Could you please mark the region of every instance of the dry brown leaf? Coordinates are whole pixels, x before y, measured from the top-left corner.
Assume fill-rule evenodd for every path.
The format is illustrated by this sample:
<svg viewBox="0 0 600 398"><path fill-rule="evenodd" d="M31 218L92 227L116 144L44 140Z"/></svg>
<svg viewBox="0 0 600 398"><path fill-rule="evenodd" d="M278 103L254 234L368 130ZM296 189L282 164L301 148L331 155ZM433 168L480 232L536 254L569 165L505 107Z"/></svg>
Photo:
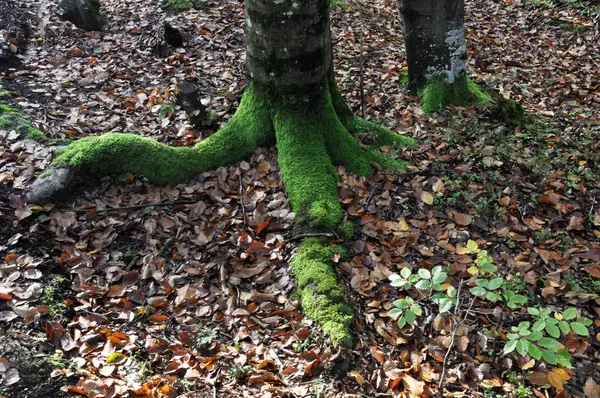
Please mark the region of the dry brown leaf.
<svg viewBox="0 0 600 398"><path fill-rule="evenodd" d="M434 195L426 191L422 191L420 195L420 200L425 203L429 205L433 205L434 201Z"/></svg>
<svg viewBox="0 0 600 398"><path fill-rule="evenodd" d="M421 381L417 380L409 375L403 375L402 380L403 384L406 390L408 390L412 397L421 397L424 391L425 383Z"/></svg>
<svg viewBox="0 0 600 398"><path fill-rule="evenodd" d="M470 216L466 214L460 213L454 213L454 219L457 224L461 226L467 226L471 224L472 220Z"/></svg>
<svg viewBox="0 0 600 398"><path fill-rule="evenodd" d="M588 378L583 388L584 393L587 398L600 398L600 385L595 382L593 378L589 377L591 378Z"/></svg>

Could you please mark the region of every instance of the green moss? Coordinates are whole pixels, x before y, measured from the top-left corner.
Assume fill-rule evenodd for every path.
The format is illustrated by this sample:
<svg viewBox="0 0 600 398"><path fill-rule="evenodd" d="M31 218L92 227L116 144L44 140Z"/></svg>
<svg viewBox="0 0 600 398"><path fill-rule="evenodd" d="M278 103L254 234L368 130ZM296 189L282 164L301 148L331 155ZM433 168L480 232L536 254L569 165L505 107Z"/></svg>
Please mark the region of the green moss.
<svg viewBox="0 0 600 398"><path fill-rule="evenodd" d="M246 92L235 115L223 129L197 144L194 148L184 147L171 147L134 134L110 133L97 137L88 137L80 139L59 152L57 157L53 163L54 167L70 167L83 170L87 173L102 175L129 172L146 178L152 183L161 185L173 182L181 182L196 172L213 169L225 164L230 164L248 155L259 145L266 145L272 129L267 110L260 96L259 97L251 86Z"/></svg>
<svg viewBox="0 0 600 398"><path fill-rule="evenodd" d="M462 74L455 82L448 84L445 79L437 78L430 81L421 89L419 93L422 99L424 113L441 112L445 105L451 104L464 106L472 104L482 106L489 106L493 105L493 101L491 97L477 86L466 74Z"/></svg>
<svg viewBox="0 0 600 398"><path fill-rule="evenodd" d="M304 107L297 105L277 105L273 118L277 142L279 163L282 176L293 210L300 215L300 220L314 228L336 228L342 220L342 211L338 201L337 190L337 175L333 165L341 165L353 173L364 176L371 175L374 171L371 162L376 162L385 168L398 169L405 168L407 164L387 157L377 149L373 148L366 149L361 146L341 122L330 95L327 91L322 99ZM380 133L396 144L414 144L414 140L401 136L381 128ZM347 118L355 126L376 126L359 118Z"/></svg>
<svg viewBox="0 0 600 398"><path fill-rule="evenodd" d="M165 8L176 12L180 12L187 11L191 9L203 10L209 8L209 4L207 2L200 0L165 0Z"/></svg>
<svg viewBox="0 0 600 398"><path fill-rule="evenodd" d="M348 221L344 221L339 227L339 231L341 235L344 240L351 240L354 234L354 225L352 222Z"/></svg>
<svg viewBox="0 0 600 398"><path fill-rule="evenodd" d="M340 223L342 218L342 210L339 204L336 185L337 175L327 151L327 142L323 132L330 126L327 122L329 118L322 106L317 106L308 113L300 107L288 106L281 106L274 112L273 121L275 130L280 170L293 210L298 213L303 223L308 224L316 228L334 227Z"/></svg>
<svg viewBox="0 0 600 398"><path fill-rule="evenodd" d="M334 268L330 259L336 253L344 253L342 248L330 246L323 240L311 238L304 241L300 247L296 256L290 264L295 277L302 307L307 315L318 323L334 344L348 347L352 346L352 335L350 331L353 319L353 312L347 303L346 298L337 281Z"/></svg>
<svg viewBox="0 0 600 398"><path fill-rule="evenodd" d="M498 102L494 111L495 116L500 120L506 123L509 123L515 126L522 126L525 122L525 111L522 105L517 101L510 99L503 99Z"/></svg>
<svg viewBox="0 0 600 398"><path fill-rule="evenodd" d="M35 140L38 141L44 141L48 139L42 132L32 127L30 122L22 116L19 110L6 105L0 105L0 128L17 131L22 138Z"/></svg>

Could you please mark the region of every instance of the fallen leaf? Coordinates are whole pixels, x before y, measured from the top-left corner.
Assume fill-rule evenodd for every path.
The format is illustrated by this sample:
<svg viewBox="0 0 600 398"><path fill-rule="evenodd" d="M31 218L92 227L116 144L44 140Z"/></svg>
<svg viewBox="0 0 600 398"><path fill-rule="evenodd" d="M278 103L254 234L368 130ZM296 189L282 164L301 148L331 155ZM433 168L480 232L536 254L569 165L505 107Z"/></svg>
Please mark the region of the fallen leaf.
<svg viewBox="0 0 600 398"><path fill-rule="evenodd" d="M425 191L422 191L420 197L421 201L429 205L433 205L434 201L434 197L433 194L430 193Z"/></svg>
<svg viewBox="0 0 600 398"><path fill-rule="evenodd" d="M583 389L584 393L587 398L600 398L600 385L599 385L595 382L593 378L588 378L588 379L584 385Z"/></svg>

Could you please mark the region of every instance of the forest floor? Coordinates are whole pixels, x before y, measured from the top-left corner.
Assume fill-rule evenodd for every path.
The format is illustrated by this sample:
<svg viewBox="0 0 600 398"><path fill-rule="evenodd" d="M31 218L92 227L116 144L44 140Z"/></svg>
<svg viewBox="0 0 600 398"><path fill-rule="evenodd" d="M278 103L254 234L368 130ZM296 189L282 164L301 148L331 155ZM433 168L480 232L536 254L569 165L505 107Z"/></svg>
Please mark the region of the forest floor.
<svg viewBox="0 0 600 398"><path fill-rule="evenodd" d="M333 347L298 305L288 262L298 242L273 148L260 148L246 161L199 175L178 186L152 187L129 174L105 178L80 189L69 203L31 207L25 204L22 190L49 165L54 147L17 139L15 133L0 131L0 397L78 397L373 397L434 396L443 377L444 396L527 397L600 396L600 10L579 1L467 0L467 25L472 79L487 90L519 101L527 111L527 122L515 128L487 109L450 106L442 115L424 115L418 99L409 95L404 86L406 64L399 19L393 7L381 2L354 0L336 6L332 16L336 73L347 102L360 115L360 53L364 50L365 116L395 131L417 138L420 148L397 153L413 165L407 174L381 173L362 179L338 167L340 200L356 231L352 241L334 241L348 248L348 257L335 258L340 280L356 313L356 345L350 350ZM192 145L215 131L191 129L186 114L171 107L176 82L187 78L203 86L207 103L222 124L235 113L244 83L243 3L224 0L196 11L169 13L158 2L102 0L107 25L102 33L86 33L55 18L56 1L23 0L24 6L41 19L22 68L2 77L3 101L21 109L48 137L73 139L114 130L142 134L173 146ZM546 307L554 319L572 321L556 340L570 353L572 366L537 356L533 349L503 354L513 326L528 329ZM391 286L389 276L404 269L428 269L440 265L448 274L447 284L458 288L462 302L443 317L423 292ZM164 59L153 56L144 45L146 34L167 18L186 33L187 42ZM468 295L479 272L473 261L486 257L480 250L485 248L503 281L496 301ZM388 314L397 298L410 294L423 309L415 324L402 327ZM508 292L528 300L507 309Z"/></svg>

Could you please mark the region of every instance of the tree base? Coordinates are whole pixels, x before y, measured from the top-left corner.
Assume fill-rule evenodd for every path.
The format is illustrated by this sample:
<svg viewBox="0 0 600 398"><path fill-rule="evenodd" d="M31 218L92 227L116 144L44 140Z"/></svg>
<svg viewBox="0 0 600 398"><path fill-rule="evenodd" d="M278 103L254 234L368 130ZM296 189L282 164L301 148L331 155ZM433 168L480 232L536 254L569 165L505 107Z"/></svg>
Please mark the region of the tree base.
<svg viewBox="0 0 600 398"><path fill-rule="evenodd" d="M338 178L334 165L342 165L352 172L365 176L374 173L373 162L394 169L404 169L407 163L386 157L375 147L363 148L351 133L370 134L377 145L414 146L414 140L397 134L354 116L344 104L334 83L324 88L322 95L309 102L287 102L278 95L259 91L252 85L248 88L235 115L223 129L193 147L170 147L146 138L131 134L111 133L96 137L83 138L59 152L50 170L44 173L31 187L28 198L32 201L50 200L69 186L69 182L76 178L98 177L102 175L128 172L142 176L155 184L181 182L194 173L233 163L247 156L257 147L276 142L280 169L293 211L297 214L296 225L311 232L336 230L343 235L351 235L351 225L343 222L343 212L338 200L337 187ZM319 240L305 240L291 265L297 280L300 301L308 315L316 321L331 338L334 343L349 346L352 340L350 331L352 312L341 289L336 282L336 275L330 261L332 254L338 250Z"/></svg>
<svg viewBox="0 0 600 398"><path fill-rule="evenodd" d="M419 92L422 99L422 106L425 113L441 112L445 106L450 104L462 106L471 105L486 106L492 106L494 103L492 97L479 88L466 74L462 74L452 83L448 83L446 79L442 78L435 78L427 82Z"/></svg>

